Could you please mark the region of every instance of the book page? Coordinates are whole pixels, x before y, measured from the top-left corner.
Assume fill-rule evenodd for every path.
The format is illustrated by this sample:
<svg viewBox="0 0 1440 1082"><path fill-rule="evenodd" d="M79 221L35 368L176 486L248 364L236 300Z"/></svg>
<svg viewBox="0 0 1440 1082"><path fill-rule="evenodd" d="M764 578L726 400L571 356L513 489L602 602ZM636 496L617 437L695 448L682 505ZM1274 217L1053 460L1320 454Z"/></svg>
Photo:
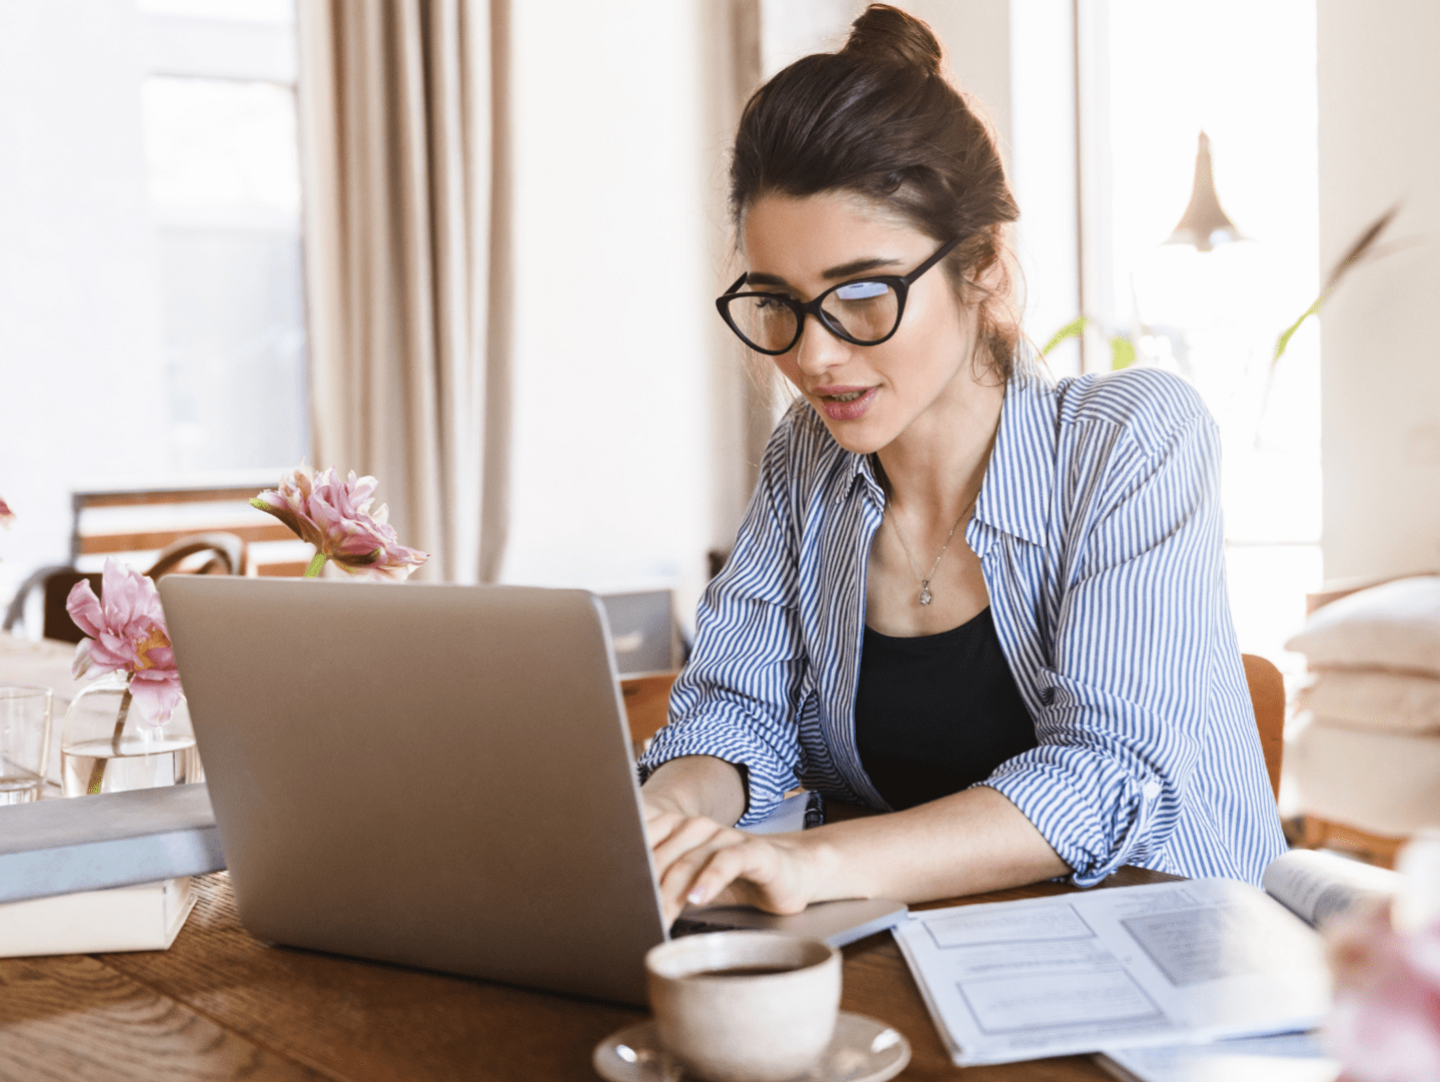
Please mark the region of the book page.
<svg viewBox="0 0 1440 1082"><path fill-rule="evenodd" d="M1308 923L1318 927L1364 906L1381 903L1395 896L1402 880L1398 873L1344 858L1332 853L1312 850L1294 850L1281 855L1268 865L1262 877L1262 885L1267 892Z"/></svg>
<svg viewBox="0 0 1440 1082"><path fill-rule="evenodd" d="M1098 890L1046 898L918 912L894 932L957 1065L1000 1062L1116 1047L1156 1045L1302 1029L1315 1025L1328 1005L1328 976L1317 936L1273 900L1247 884L1215 879Z"/></svg>

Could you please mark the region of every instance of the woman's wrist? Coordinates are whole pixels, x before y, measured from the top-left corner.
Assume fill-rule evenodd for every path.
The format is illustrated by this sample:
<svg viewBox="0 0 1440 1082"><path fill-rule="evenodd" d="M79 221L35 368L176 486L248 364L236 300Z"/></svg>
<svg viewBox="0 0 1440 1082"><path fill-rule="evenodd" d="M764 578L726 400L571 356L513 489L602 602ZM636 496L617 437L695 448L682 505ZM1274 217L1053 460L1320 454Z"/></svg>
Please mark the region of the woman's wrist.
<svg viewBox="0 0 1440 1082"><path fill-rule="evenodd" d="M642 787L642 797L651 807L688 817L705 817L730 826L743 815L746 805L746 791L740 768L714 756L686 756L665 762L655 769Z"/></svg>
<svg viewBox="0 0 1440 1082"><path fill-rule="evenodd" d="M802 869L802 879L805 885L805 893L810 903L849 898L864 898L872 896L850 862L846 861L842 849L834 844L833 831L821 826L793 835Z"/></svg>

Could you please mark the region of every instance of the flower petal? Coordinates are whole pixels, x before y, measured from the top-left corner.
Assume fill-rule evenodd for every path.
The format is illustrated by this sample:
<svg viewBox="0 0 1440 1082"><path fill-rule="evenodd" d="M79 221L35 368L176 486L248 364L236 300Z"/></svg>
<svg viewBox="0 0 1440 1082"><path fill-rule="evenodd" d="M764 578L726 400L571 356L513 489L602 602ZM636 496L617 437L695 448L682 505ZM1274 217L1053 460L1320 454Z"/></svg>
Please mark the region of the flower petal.
<svg viewBox="0 0 1440 1082"><path fill-rule="evenodd" d="M84 638L77 645L76 653L72 663L72 678L78 680L92 667L92 651L93 639Z"/></svg>
<svg viewBox="0 0 1440 1082"><path fill-rule="evenodd" d="M88 635L94 637L99 635L104 624L104 620L100 603L88 580L82 580L74 585L67 598L66 610L78 627Z"/></svg>
<svg viewBox="0 0 1440 1082"><path fill-rule="evenodd" d="M153 669L135 673L129 684L132 696L141 709L142 716L147 718L152 725L161 726L168 723L182 696L182 689L177 675L172 669L168 673Z"/></svg>

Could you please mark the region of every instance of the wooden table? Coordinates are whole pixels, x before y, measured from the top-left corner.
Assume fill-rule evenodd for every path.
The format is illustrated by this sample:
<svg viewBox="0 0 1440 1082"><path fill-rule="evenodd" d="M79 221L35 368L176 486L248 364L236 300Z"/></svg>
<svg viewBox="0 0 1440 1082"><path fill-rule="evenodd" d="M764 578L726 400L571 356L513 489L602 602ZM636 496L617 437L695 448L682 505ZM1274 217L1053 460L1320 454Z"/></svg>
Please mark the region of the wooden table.
<svg viewBox="0 0 1440 1082"><path fill-rule="evenodd" d="M200 900L172 948L165 952L0 960L0 1082L91 1082L95 1080L344 1080L348 1082L429 1082L433 1080L594 1080L590 1052L607 1034L646 1017L642 1011L472 980L264 945L250 937L238 923L227 876L223 873L195 880ZM958 1069L950 1062L894 941L887 932L846 947L843 1008L884 1020L905 1033L914 1051L904 1079L1034 1080L1040 1082L1109 1079L1086 1057L1066 1057L1012 1065ZM56 747L65 702L77 691L69 677L70 645L26 642L0 634L0 682L48 684L57 690ZM978 902L1055 894L1069 888L1047 884L956 901ZM1169 879L1158 874L1125 868L1104 885L1127 885Z"/></svg>
<svg viewBox="0 0 1440 1082"><path fill-rule="evenodd" d="M250 937L238 923L226 873L196 879L200 902L169 952L0 960L0 1080L87 1082L91 1080L345 1080L349 1082L450 1082L454 1080L594 1080L590 1052L605 1035L646 1016L639 1010L293 949L267 947ZM843 1009L885 1020L907 1035L914 1051L904 1079L1031 1080L1041 1082L1108 1079L1087 1057L1066 1057L1000 1066L957 1069L946 1055L912 978L888 932L845 948ZM1070 888L1046 884L955 901L980 902L1060 893ZM1133 885L1172 877L1125 868L1104 885Z"/></svg>

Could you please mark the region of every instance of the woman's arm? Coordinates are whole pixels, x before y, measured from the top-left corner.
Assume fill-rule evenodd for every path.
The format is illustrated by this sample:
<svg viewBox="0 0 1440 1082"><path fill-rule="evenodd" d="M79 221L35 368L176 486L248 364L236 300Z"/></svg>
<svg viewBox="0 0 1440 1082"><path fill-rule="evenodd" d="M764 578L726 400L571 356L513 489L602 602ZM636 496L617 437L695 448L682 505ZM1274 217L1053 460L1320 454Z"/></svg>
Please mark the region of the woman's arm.
<svg viewBox="0 0 1440 1082"><path fill-rule="evenodd" d="M1007 888L1068 874L1071 870L1024 815L1003 794L979 786L905 811L850 820L799 833L766 836L745 834L702 817L677 814L651 817L650 831L667 919L672 921L684 904L749 904L772 912L793 913L814 902L844 898L882 897L914 902Z"/></svg>
<svg viewBox="0 0 1440 1082"><path fill-rule="evenodd" d="M668 723L656 735L638 764L647 794L654 792L648 780L673 761L711 760L743 782L738 810L723 804L717 818L729 826L743 816L748 823L763 819L795 785L800 753L796 716L807 660L797 609L799 591L794 519L789 490L793 483L792 412L776 428L762 462L761 473L729 559L699 600L694 650L671 690ZM676 795L698 777L692 766L671 775L661 788Z"/></svg>
<svg viewBox="0 0 1440 1082"><path fill-rule="evenodd" d="M746 796L743 776L733 764L714 756L692 755L666 761L654 770L645 783L642 794L648 815L670 814L693 818L707 818L719 823L731 824L737 821L744 812Z"/></svg>

